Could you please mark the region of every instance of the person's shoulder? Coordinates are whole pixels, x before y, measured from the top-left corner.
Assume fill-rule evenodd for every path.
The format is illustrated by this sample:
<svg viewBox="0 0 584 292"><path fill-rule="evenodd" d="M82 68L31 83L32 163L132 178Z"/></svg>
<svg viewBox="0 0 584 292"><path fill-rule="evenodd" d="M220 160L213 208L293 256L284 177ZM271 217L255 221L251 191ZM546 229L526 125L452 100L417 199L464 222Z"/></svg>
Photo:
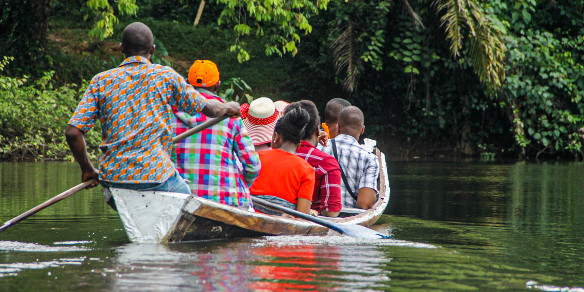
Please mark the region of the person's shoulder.
<svg viewBox="0 0 584 292"><path fill-rule="evenodd" d="M316 148L311 152L311 156L316 156L320 158L322 162L327 162L331 161L331 160L336 162L336 159L331 155L317 148Z"/></svg>
<svg viewBox="0 0 584 292"><path fill-rule="evenodd" d="M332 153L332 142L330 142L334 139L331 139L327 141L327 145L325 146L318 144L316 148L320 151L326 154Z"/></svg>
<svg viewBox="0 0 584 292"><path fill-rule="evenodd" d="M98 81L110 78L110 77L114 77L118 75L121 69L122 68L116 67L96 74L92 79L92 82Z"/></svg>
<svg viewBox="0 0 584 292"><path fill-rule="evenodd" d="M168 66L163 65L154 63L151 63L147 65L148 70L151 70L157 72L155 73L163 74L167 74L175 76L175 75L180 76L182 76L172 68Z"/></svg>
<svg viewBox="0 0 584 292"><path fill-rule="evenodd" d="M304 172L313 173L314 173L314 167L309 163L305 160L297 156L295 156L295 159L300 166Z"/></svg>

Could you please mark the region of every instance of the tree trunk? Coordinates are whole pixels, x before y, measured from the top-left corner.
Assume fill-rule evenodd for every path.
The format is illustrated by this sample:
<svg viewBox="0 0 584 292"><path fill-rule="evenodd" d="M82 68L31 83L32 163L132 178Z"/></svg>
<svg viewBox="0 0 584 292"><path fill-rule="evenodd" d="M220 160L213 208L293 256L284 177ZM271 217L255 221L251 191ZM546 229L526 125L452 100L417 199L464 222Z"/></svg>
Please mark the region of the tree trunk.
<svg viewBox="0 0 584 292"><path fill-rule="evenodd" d="M201 0L197 13L196 18L194 24L194 26L197 26L199 22L202 15L203 10L205 5L205 0Z"/></svg>

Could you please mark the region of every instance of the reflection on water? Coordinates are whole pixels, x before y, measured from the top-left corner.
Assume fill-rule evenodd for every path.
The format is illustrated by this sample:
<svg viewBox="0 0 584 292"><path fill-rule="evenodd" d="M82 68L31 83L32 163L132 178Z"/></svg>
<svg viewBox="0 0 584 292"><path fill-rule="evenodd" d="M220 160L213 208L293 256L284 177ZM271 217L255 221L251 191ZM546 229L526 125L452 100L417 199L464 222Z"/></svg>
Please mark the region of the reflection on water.
<svg viewBox="0 0 584 292"><path fill-rule="evenodd" d="M231 291L246 290L272 291L289 289L296 290L337 290L383 288L383 281L388 281L390 272L379 267L391 260L384 257L378 246L358 245L354 242L345 246L330 245L331 241L324 237L284 237L285 244L270 237L227 242L205 242L178 244L168 246L153 244L128 244L117 249L113 265L99 272L111 280L108 288L114 290L130 290L134 287L147 287L151 290L177 289L186 287L204 291L221 290ZM309 242L305 238L312 238Z"/></svg>
<svg viewBox="0 0 584 292"><path fill-rule="evenodd" d="M410 290L486 291L501 290L582 291L584 282L584 163L510 163L394 162L389 164L392 193L389 214L380 219L380 227L393 235L391 240L366 240L347 237L289 236L165 245L129 243L117 214L104 204L98 189L84 191L47 209L0 234L0 291L73 290L116 291L140 290L157 291L179 290L194 291L262 291L285 290L333 291ZM0 224L80 182L78 167L73 163L0 163Z"/></svg>

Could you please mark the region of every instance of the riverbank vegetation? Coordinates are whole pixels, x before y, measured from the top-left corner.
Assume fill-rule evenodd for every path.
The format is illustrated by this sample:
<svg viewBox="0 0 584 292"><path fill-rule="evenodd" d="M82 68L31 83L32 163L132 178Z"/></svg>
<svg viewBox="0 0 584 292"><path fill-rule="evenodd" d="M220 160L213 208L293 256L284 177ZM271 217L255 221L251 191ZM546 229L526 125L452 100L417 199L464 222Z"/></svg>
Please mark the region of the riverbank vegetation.
<svg viewBox="0 0 584 292"><path fill-rule="evenodd" d="M0 56L15 57L11 62L6 57L0 79L0 159L47 158L70 158L62 134L69 117L83 93L86 83L94 74L118 65L124 59L117 49L123 27L133 21L142 21L151 27L156 37L157 53L152 61L170 65L184 76L194 59L211 59L219 65L223 80L246 81L253 91L236 89L236 95L268 96L276 100L312 99L322 110L327 100L341 96L363 109L366 115L366 135L376 137L387 154L405 157L461 156L582 159L584 153L578 131L584 124L584 14L584 4L574 0L538 2L534 0L504 1L500 0L370 1L321 1L263 2L222 0L206 3L198 26L193 26L200 2L187 0L153 1L21 1L9 0L2 3L0 37L6 41L0 44ZM92 130L88 140L95 155L98 151L99 132Z"/></svg>

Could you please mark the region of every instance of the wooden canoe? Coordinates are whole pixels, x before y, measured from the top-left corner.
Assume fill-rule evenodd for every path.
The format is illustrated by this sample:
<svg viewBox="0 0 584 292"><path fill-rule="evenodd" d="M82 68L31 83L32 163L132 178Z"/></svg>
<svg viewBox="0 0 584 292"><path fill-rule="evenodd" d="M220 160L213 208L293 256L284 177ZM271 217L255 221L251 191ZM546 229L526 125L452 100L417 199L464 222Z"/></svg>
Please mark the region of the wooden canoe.
<svg viewBox="0 0 584 292"><path fill-rule="evenodd" d="M153 242L170 243L190 241L242 237L251 237L267 235L318 235L337 234L325 227L312 222L301 219L257 213L226 205L195 196L177 193L161 192L148 192L111 188L103 190L105 197L113 196L120 216L130 240L134 242ZM380 164L379 191L379 199L370 210L348 209L343 209L342 215L348 216L335 218L321 217L339 224L356 224L366 226L374 224L388 206L390 195L390 191L387 168L384 154L375 149Z"/></svg>

